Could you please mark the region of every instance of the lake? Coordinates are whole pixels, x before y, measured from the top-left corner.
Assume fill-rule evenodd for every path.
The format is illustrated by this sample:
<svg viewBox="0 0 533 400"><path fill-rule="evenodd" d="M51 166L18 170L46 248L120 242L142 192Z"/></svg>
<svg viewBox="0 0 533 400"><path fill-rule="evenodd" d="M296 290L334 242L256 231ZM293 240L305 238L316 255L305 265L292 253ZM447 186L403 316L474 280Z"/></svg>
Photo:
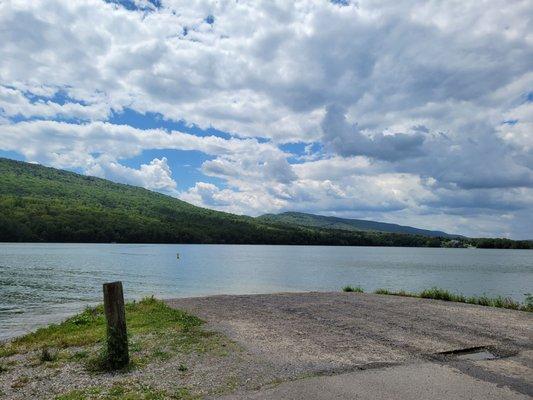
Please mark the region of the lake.
<svg viewBox="0 0 533 400"><path fill-rule="evenodd" d="M436 286L467 295L507 296L519 301L524 301L524 293L533 293L533 251L522 250L369 247L281 246L237 245L150 245L128 244L25 244L0 243L0 340L25 333L40 326L59 321L91 304L102 300L102 283L117 280L123 281L126 298L131 299L152 295L162 298L226 294L264 293L287 291L337 291L347 284L360 285L367 291L383 288L414 291Z"/></svg>

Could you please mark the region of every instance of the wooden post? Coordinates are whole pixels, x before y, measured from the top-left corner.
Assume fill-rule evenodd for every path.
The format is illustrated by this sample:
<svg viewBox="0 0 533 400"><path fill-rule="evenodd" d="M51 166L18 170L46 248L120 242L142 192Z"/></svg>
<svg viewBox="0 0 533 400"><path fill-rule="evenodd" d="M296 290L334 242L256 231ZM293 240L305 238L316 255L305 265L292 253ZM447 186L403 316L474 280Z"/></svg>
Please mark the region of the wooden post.
<svg viewBox="0 0 533 400"><path fill-rule="evenodd" d="M107 324L107 356L108 366L112 369L121 369L129 364L128 342L125 313L123 290L121 282L103 283L104 307Z"/></svg>

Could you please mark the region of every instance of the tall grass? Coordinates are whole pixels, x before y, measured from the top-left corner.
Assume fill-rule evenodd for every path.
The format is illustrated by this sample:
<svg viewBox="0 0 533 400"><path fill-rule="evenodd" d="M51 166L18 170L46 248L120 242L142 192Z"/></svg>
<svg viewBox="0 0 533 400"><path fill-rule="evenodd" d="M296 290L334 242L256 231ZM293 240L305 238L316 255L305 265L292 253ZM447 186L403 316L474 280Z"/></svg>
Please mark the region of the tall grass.
<svg viewBox="0 0 533 400"><path fill-rule="evenodd" d="M388 289L380 288L374 291L375 294L388 295L434 299L438 300L464 303L501 308L533 312L533 295L527 293L524 304L507 297L497 296L498 297L478 296L465 297L464 295L452 293L447 290L436 287L423 290L419 293L415 293L403 291L392 291Z"/></svg>
<svg viewBox="0 0 533 400"><path fill-rule="evenodd" d="M526 311L533 312L533 294L527 293L529 294L526 294L524 305L523 304L523 309Z"/></svg>
<svg viewBox="0 0 533 400"><path fill-rule="evenodd" d="M423 290L419 295L419 297L439 300L446 301L462 302L466 302L466 298L460 294L454 294L444 289L439 288L435 287L431 287L433 288Z"/></svg>
<svg viewBox="0 0 533 400"><path fill-rule="evenodd" d="M341 289L345 292L349 292L364 293L364 289L358 286L354 286L348 285L346 286L345 286Z"/></svg>

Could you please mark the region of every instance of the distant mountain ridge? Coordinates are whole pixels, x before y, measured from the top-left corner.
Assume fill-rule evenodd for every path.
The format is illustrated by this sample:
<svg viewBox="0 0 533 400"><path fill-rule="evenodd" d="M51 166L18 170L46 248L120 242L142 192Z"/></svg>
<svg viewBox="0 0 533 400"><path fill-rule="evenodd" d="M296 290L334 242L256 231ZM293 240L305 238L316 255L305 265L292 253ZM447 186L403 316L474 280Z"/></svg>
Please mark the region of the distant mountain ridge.
<svg viewBox="0 0 533 400"><path fill-rule="evenodd" d="M443 231L429 230L389 223L357 219L352 219L297 212L284 212L279 214L265 214L259 217L260 220L272 222L292 224L301 226L330 229L336 229L350 231L360 231L383 232L410 234L432 237L441 237L453 239L461 238L461 235L449 234Z"/></svg>
<svg viewBox="0 0 533 400"><path fill-rule="evenodd" d="M192 205L179 199L139 187L112 182L107 180L25 162L0 158L0 241L49 242L193 243L324 245L410 246L441 246L441 241L432 241L420 236L349 231L273 223L252 217L221 212Z"/></svg>
<svg viewBox="0 0 533 400"><path fill-rule="evenodd" d="M265 244L301 245L434 247L458 247L533 248L533 241L515 241L507 239L477 239L462 237L452 241L453 235L442 236L440 232L369 221L346 219L298 213L286 213L278 215L267 215L256 218L217 211L195 206L176 198L142 188L35 164L7 159L0 157L0 242L158 243Z"/></svg>

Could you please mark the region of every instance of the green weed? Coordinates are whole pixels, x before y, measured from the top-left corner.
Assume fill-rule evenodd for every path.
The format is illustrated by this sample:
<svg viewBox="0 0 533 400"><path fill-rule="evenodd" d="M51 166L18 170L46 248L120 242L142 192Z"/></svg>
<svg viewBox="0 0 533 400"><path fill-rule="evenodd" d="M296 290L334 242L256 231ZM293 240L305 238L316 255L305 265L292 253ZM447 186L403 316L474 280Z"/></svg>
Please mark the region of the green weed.
<svg viewBox="0 0 533 400"><path fill-rule="evenodd" d="M433 287L431 289L426 289L419 293L412 293L403 291L403 290L395 292L390 290L381 288L374 291L375 294L390 295L410 297L415 297L440 300L445 301L458 302L485 306L533 312L533 296L528 294L524 303L522 304L508 297L504 297L500 296L492 298L484 295L476 297L474 296L466 297L461 294L454 294L444 289Z"/></svg>
<svg viewBox="0 0 533 400"><path fill-rule="evenodd" d="M346 285L341 289L345 292L365 293L364 292L364 291L361 287L357 286Z"/></svg>

